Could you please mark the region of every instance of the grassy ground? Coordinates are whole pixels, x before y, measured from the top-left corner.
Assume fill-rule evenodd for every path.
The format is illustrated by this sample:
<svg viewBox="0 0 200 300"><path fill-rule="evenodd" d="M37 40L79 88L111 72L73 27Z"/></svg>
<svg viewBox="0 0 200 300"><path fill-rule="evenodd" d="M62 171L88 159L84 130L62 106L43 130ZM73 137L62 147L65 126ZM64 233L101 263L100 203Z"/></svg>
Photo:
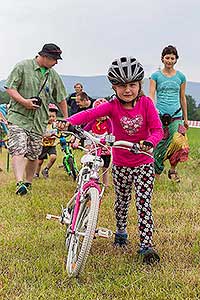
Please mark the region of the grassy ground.
<svg viewBox="0 0 200 300"><path fill-rule="evenodd" d="M125 252L113 250L112 240L98 239L94 240L91 252L84 272L79 280L69 279L64 267L65 252L64 241L65 228L59 224L45 219L46 213L59 214L61 207L73 193L75 186L74 182L64 174L64 170L57 167L61 162L61 153L51 173L49 180L40 179L34 181L32 194L24 197L15 196L15 184L12 172L0 172L0 275L0 299L7 300L68 299L114 299L132 299L143 300L150 299L157 300L200 299L200 278L199 274L200 260L200 194L199 190L200 172L200 129L189 129L189 135L191 154L188 162L179 166L179 173L181 177L181 184L174 184L169 181L165 173L161 177L156 183L152 202L155 224L154 242L156 248L159 252L161 257L161 263L155 267L144 266L138 261L136 253L138 245L137 219L133 200L129 213L129 223L128 228L130 240L129 250ZM113 191L112 186L106 191L101 208L99 221L99 225L115 230L115 223L113 212ZM2 158L5 168L6 154L4 150Z"/></svg>

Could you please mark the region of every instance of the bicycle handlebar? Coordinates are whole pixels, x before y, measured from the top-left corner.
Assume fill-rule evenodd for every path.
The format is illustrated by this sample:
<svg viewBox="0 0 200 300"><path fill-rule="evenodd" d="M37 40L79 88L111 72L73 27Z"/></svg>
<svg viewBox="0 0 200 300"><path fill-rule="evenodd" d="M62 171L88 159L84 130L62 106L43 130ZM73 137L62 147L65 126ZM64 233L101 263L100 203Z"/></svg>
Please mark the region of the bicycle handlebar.
<svg viewBox="0 0 200 300"><path fill-rule="evenodd" d="M106 143L110 146L115 148L119 148L127 150L136 154L144 154L148 156L153 157L152 151L153 153L153 148L151 148L147 151L144 151L140 149L140 145L141 144L132 142L120 140L118 141L114 141L115 137L111 135L109 135L109 139L104 139L95 137L90 133L86 131L79 127L77 127L70 125L67 132L70 133L79 138L87 138L89 139L96 144L106 147Z"/></svg>

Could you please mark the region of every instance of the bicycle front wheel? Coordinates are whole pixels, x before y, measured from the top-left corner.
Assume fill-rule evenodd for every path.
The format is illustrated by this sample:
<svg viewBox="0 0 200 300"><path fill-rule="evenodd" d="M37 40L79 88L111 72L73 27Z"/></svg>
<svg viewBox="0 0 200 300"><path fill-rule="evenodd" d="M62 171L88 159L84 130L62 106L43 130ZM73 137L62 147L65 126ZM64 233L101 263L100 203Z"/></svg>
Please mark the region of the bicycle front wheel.
<svg viewBox="0 0 200 300"><path fill-rule="evenodd" d="M66 245L68 249L68 253L67 257L66 266L69 276L77 277L83 269L89 254L92 244L95 233L97 223L99 206L99 191L95 188L89 188L85 200L82 204L80 208L80 212L78 216L75 228L75 233L69 236L66 241Z"/></svg>

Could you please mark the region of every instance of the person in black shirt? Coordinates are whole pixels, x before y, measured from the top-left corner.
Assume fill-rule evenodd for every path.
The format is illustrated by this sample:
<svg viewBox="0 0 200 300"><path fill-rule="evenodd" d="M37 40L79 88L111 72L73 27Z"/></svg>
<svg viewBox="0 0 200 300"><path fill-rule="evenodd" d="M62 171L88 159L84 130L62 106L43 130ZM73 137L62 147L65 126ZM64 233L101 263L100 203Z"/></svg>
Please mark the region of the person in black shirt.
<svg viewBox="0 0 200 300"><path fill-rule="evenodd" d="M81 92L77 94L76 99L76 103L78 107L78 111L76 112L82 112L80 111L86 110L92 108L93 108L93 104L96 99L93 99L88 96L87 93L83 92ZM79 143L79 140L77 139L72 139L73 143L74 143L74 147L77 147ZM82 138L80 141L82 148L84 145L84 141ZM83 127L87 124L82 124L81 127Z"/></svg>
<svg viewBox="0 0 200 300"><path fill-rule="evenodd" d="M89 109L93 107L93 102L94 104L95 99L90 98L87 94L88 93L82 92L81 92L77 94L76 99L76 103L78 107L78 111L76 112L78 112Z"/></svg>
<svg viewBox="0 0 200 300"><path fill-rule="evenodd" d="M78 93L82 92L83 88L83 85L80 83L76 83L74 86L75 92L71 94L67 100L67 103L70 108L70 115L72 115L78 112L79 107L76 102L76 97Z"/></svg>

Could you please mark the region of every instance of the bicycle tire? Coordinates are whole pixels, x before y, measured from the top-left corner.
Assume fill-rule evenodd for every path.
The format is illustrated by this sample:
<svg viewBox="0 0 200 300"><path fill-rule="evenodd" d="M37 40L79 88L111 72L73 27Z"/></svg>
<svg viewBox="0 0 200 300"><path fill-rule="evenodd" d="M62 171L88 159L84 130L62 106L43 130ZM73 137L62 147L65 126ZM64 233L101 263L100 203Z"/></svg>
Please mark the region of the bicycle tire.
<svg viewBox="0 0 200 300"><path fill-rule="evenodd" d="M83 269L84 267L90 251L95 233L97 223L99 207L99 191L93 187L88 189L87 196L87 200L83 204L82 211L77 219L75 230L75 234L70 234L70 237L66 241L66 245L68 249L68 253L67 257L66 266L69 277L77 277ZM81 230L81 225L83 230L85 226L84 237L77 233ZM86 224L83 224L85 220Z"/></svg>
<svg viewBox="0 0 200 300"><path fill-rule="evenodd" d="M74 180L76 180L77 176L76 170L74 164L74 162L72 157L69 157L68 159L68 163L70 167L71 174Z"/></svg>

